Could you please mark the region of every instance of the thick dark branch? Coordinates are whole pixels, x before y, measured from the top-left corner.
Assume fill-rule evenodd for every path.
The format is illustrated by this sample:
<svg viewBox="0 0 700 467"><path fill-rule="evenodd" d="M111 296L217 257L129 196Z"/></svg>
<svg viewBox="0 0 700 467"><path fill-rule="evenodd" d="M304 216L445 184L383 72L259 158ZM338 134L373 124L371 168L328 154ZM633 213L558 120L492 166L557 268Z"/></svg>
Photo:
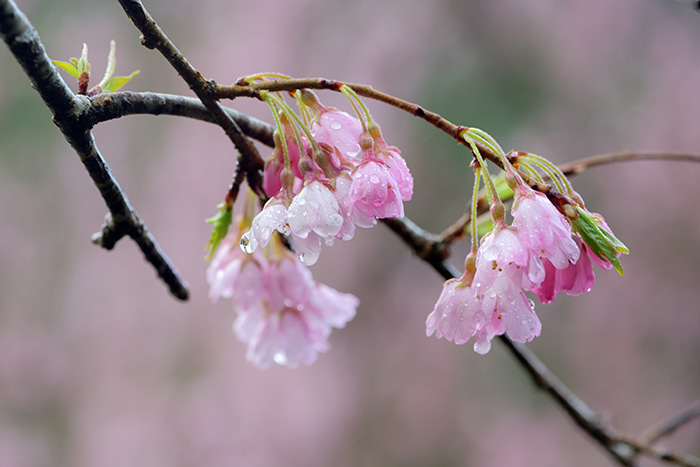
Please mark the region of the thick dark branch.
<svg viewBox="0 0 700 467"><path fill-rule="evenodd" d="M155 22L140 0L118 0L127 15L142 34L142 44L148 48L158 50L185 81L201 101L214 118L218 125L221 126L240 154L239 161L240 168L246 171L249 184L261 197L265 196L262 187L262 177L263 161L253 143L246 137L236 121L224 111L215 94L216 82L206 80L185 58Z"/></svg>
<svg viewBox="0 0 700 467"><path fill-rule="evenodd" d="M212 123L218 123L216 120L199 99L177 95L146 92L125 92L105 93L90 98L90 105L83 116L86 125L93 126L101 122L135 114L164 115L182 116ZM244 134L269 146L274 144L272 135L274 128L268 123L241 113L231 108L223 107L223 111L236 122Z"/></svg>
<svg viewBox="0 0 700 467"><path fill-rule="evenodd" d="M79 116L87 110L89 103L86 97L74 95L62 79L51 62L36 31L12 0L0 0L0 33L13 54L54 116L54 121L66 139L79 156L110 211L109 221L103 229L103 234L95 237L93 241L110 249L124 235L130 236L139 246L148 262L152 264L173 295L182 300L186 300L188 296L187 284L182 279L158 246L153 238L130 204L106 162L95 145L94 139L88 127L82 124Z"/></svg>

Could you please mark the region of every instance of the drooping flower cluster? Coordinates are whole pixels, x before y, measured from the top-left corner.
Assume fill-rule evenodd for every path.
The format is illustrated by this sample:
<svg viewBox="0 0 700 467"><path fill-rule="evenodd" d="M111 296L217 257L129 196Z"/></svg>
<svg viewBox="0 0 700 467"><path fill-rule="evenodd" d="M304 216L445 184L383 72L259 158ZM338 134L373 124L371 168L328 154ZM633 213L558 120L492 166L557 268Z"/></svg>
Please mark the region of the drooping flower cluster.
<svg viewBox="0 0 700 467"><path fill-rule="evenodd" d="M261 249L250 255L244 253L238 246L240 239L240 229L226 237L217 250L207 271L207 278L210 285L210 297L214 302L220 298L231 299L237 315L234 325L235 335L248 345L247 360L264 369L274 363L294 368L300 364L309 365L317 359L318 354L329 349L328 339L332 328L341 328L354 317L359 301L355 296L339 292L325 285L316 283L307 267L294 255L281 245L277 236L271 243L264 255Z"/></svg>
<svg viewBox="0 0 700 467"><path fill-rule="evenodd" d="M360 120L340 110L323 106L311 91L303 91L299 102L313 115L306 126L293 125L288 115L283 113L275 139L275 148L265 164L264 188L270 199L253 221L251 229L241 238L241 246L248 254L266 245L275 231L288 235L294 248L304 263L311 265L317 262L323 243L331 244L337 239L346 241L353 238L356 226L367 228L376 224L376 219L404 216L403 202L412 199L413 179L398 149L385 142L377 125L366 115L366 120Z"/></svg>
<svg viewBox="0 0 700 467"><path fill-rule="evenodd" d="M513 223L508 226L502 213L503 208L496 194L492 207L494 230L483 237L478 248L474 247L467 259L464 275L460 278L447 281L435 306L426 321L426 334L463 344L475 336L474 350L483 355L490 350L491 340L498 335L507 334L514 342L527 343L541 333L541 324L534 310L534 305L525 295L524 291L533 291L542 303L549 303L561 292L574 296L590 290L594 283L593 261L605 269L614 267L621 272L618 256L628 250L613 235L601 216L592 214L576 204L567 204L566 218L545 195L530 188L515 173L505 156L504 162L511 177L514 199L512 211Z"/></svg>

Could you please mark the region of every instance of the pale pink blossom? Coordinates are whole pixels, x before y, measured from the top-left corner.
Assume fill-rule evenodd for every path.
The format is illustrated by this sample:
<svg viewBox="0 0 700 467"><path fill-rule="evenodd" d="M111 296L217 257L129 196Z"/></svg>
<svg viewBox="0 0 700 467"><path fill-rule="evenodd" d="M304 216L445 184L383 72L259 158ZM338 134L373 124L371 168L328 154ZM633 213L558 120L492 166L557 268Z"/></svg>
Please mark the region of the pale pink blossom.
<svg viewBox="0 0 700 467"><path fill-rule="evenodd" d="M241 237L240 244L241 248L247 253L253 253L259 247L266 247L274 232L278 230L282 233L288 233L287 220L288 209L282 196L278 196L270 199L259 213L253 218L251 229Z"/></svg>
<svg viewBox="0 0 700 467"><path fill-rule="evenodd" d="M235 235L228 235L221 243L212 258L206 273L208 283L210 284L209 296L212 302L216 302L220 298L231 298L234 286L240 272L241 266L243 261L250 257L238 247L237 236Z"/></svg>
<svg viewBox="0 0 700 467"><path fill-rule="evenodd" d="M316 283L307 267L292 254L273 248L268 253L272 259L258 252L242 258L240 249L233 249L229 246L238 239L235 234L224 240L225 247L217 252L208 273L211 289L209 296L230 298L237 315L233 326L236 336L248 345L247 360L264 369L273 363L293 367L312 364L320 353L330 348L328 341L332 328L341 328L354 317L359 301L353 295L341 293L325 285Z"/></svg>
<svg viewBox="0 0 700 467"><path fill-rule="evenodd" d="M293 256L285 255L281 260L269 262L265 280L264 313L260 313L260 307L252 307L250 314L238 320L234 328L239 338L248 343L247 359L257 366L264 368L274 363L294 368L300 364L309 365L315 361L319 353L327 351L330 347L328 340L332 327L341 328L354 317L359 302L355 296L338 292L324 285L315 283L309 270Z"/></svg>
<svg viewBox="0 0 700 467"><path fill-rule="evenodd" d="M318 143L322 143L337 149L338 153L343 157L343 162L347 162L352 163L359 155L361 151L360 142L362 131L362 127L360 121L356 118L342 111L332 108L328 108L319 103L318 104L320 111L315 117L312 123L311 130L312 136ZM341 161L334 161L339 168Z"/></svg>
<svg viewBox="0 0 700 467"><path fill-rule="evenodd" d="M541 324L534 311L534 307L524 294L522 289L536 286L544 280L545 272L541 262L535 261L519 235L517 230L511 227L498 227L484 237L477 253L476 262L476 272L472 283L477 297L481 301L483 313L491 317L490 323L477 338L480 347L484 349L494 335L505 333L516 342L528 342L540 334Z"/></svg>
<svg viewBox="0 0 700 467"><path fill-rule="evenodd" d="M287 223L295 236L305 238L313 231L322 238L333 237L338 234L343 224L343 219L338 202L331 189L319 180L313 180L305 184L304 188L294 197L287 211Z"/></svg>
<svg viewBox="0 0 700 467"><path fill-rule="evenodd" d="M433 310L428 316L426 322L426 333L428 337L434 334L439 338L443 338L456 344L461 345L465 343L476 334L477 330L483 328L489 320L488 316L483 313L481 303L476 297L474 289L458 279L453 279L446 282Z"/></svg>
<svg viewBox="0 0 700 467"><path fill-rule="evenodd" d="M389 168L390 172L396 183L399 192L403 201L408 201L412 198L413 190L413 178L404 159L401 155L399 149L393 146L389 146L383 139L376 124L377 134L374 139L374 152Z"/></svg>
<svg viewBox="0 0 700 467"><path fill-rule="evenodd" d="M372 157L368 157L354 170L352 177L353 181L350 193L349 205L367 217L387 218L404 216L404 209L398 184L394 179L388 165L381 161Z"/></svg>
<svg viewBox="0 0 700 467"><path fill-rule="evenodd" d="M514 189L515 200L512 211L513 219L513 226L519 231L522 242L539 258L549 260L557 269L564 269L578 260L580 253L580 249L572 238L572 230L570 225L544 194L537 192L526 186L521 184Z"/></svg>

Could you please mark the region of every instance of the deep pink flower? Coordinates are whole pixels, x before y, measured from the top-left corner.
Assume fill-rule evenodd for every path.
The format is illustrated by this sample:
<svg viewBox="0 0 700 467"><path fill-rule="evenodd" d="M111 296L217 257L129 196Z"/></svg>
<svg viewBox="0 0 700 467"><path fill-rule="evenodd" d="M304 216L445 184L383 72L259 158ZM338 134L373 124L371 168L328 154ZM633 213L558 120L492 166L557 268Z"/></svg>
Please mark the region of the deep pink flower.
<svg viewBox="0 0 700 467"><path fill-rule="evenodd" d="M548 259L557 269L564 269L578 260L580 253L580 249L572 238L572 230L570 225L564 217L542 193L537 192L522 184L514 188L513 225L520 233L520 237L524 244L540 259Z"/></svg>
<svg viewBox="0 0 700 467"><path fill-rule="evenodd" d="M537 287L530 289L535 292L539 300L544 304L552 302L558 293L564 292L568 295L575 296L591 290L595 282L595 278L591 258L597 259L596 257L581 240L577 234L574 238L581 249L581 254L577 262L563 269L556 269L549 260L544 260L545 274L545 280ZM605 263L609 268L612 267L609 263Z"/></svg>

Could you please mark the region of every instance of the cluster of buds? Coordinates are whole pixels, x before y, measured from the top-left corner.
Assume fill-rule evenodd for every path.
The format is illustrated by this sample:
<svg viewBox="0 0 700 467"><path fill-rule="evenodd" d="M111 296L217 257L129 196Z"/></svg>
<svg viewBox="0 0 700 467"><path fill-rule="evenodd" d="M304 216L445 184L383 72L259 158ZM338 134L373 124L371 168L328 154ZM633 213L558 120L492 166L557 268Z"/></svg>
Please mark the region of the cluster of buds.
<svg viewBox="0 0 700 467"><path fill-rule="evenodd" d="M296 116L281 99L271 94L264 95L272 109L279 124L275 134L275 148L265 164L264 177L264 189L270 198L262 210L253 220L251 229L241 238L241 247L248 253L254 252L258 247L267 245L275 231L288 236L294 249L305 264L312 265L318 260L323 243L330 245L336 240L349 240L353 238L356 226L366 228L374 226L378 219L404 216L403 202L412 199L413 179L398 149L385 143L378 126L352 90L344 86L340 90L350 98L360 118L354 117L342 111L322 105L313 92L306 90L297 93L297 98L304 120Z"/></svg>
<svg viewBox="0 0 700 467"><path fill-rule="evenodd" d="M282 244L281 237L275 235L266 247L258 249L252 254L246 254L239 247L241 233L250 226L249 208L236 226L222 241L213 257L207 272L207 278L210 285L210 298L214 301L223 298L231 300L237 315L234 325L235 335L248 346L247 359L258 367L265 368L274 363L294 368L300 364L309 365L315 361L319 353L329 350L328 339L333 328L341 328L355 316L359 300L353 295L341 293L325 285L316 283L307 267ZM254 205L255 200L251 190L247 206Z"/></svg>
<svg viewBox="0 0 700 467"><path fill-rule="evenodd" d="M477 159L475 163L476 182L472 211L472 250L465 261L465 271L461 278L447 281L435 306L426 321L426 334L463 344L475 336L474 350L481 354L488 353L494 336L506 334L515 342L528 342L540 334L541 324L534 310L534 303L527 298L524 291L533 291L542 303L549 303L560 293L575 295L590 291L594 283L593 262L605 269L615 268L622 275L622 270L618 256L629 251L614 235L601 216L587 211L580 196L574 192L563 173L548 161L538 156L522 153L512 153L507 156L489 135L479 130L470 129L463 132L463 138L471 147ZM506 171L506 180L513 194L512 225L508 225L505 218L505 209L478 149L477 142L487 147L498 156ZM478 242L476 230L476 217L479 183L482 173L490 200L493 229ZM547 195L534 190L523 181L512 164L517 164L540 183L544 182L536 169L542 169L557 187Z"/></svg>

